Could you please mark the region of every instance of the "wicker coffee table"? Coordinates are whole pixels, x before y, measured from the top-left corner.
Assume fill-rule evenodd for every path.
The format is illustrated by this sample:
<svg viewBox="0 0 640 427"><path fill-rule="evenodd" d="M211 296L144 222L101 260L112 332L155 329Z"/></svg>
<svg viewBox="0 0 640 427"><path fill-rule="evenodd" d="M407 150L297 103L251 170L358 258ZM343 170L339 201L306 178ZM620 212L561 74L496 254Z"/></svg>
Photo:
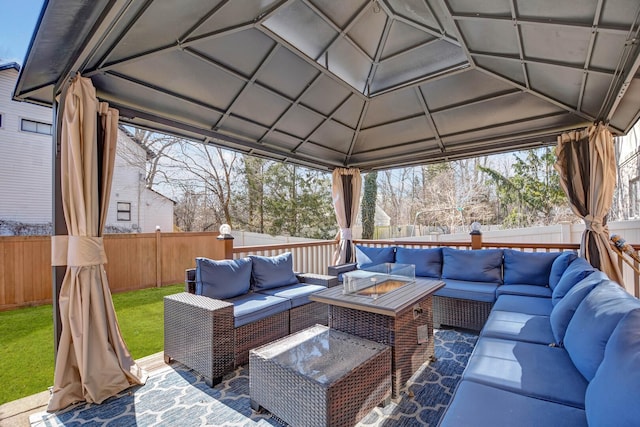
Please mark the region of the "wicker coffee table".
<svg viewBox="0 0 640 427"><path fill-rule="evenodd" d="M391 392L391 352L388 346L358 337L320 325L317 325L250 351L249 358L249 381L251 405L254 410L264 408L288 424L294 426L353 426L377 405L388 402Z"/></svg>
<svg viewBox="0 0 640 427"><path fill-rule="evenodd" d="M329 327L338 330L390 346L392 350L392 396L395 400L400 396L400 392L410 378L425 362L434 357L432 298L433 293L445 285L442 281L420 278L416 278L411 282L373 298L365 292L344 294L342 285L314 293L309 299L329 304Z"/></svg>

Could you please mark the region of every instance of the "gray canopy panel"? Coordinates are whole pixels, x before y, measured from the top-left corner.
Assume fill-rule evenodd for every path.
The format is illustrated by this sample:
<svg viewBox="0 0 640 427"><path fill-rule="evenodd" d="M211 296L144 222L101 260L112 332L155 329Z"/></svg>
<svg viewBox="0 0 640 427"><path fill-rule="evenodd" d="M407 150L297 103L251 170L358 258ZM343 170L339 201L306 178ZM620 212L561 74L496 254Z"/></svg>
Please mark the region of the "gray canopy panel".
<svg viewBox="0 0 640 427"><path fill-rule="evenodd" d="M625 134L640 117L640 48L638 39L640 4L637 0L270 0L53 0L47 1L15 91L16 99L48 104L74 71L91 77L100 97L120 109L123 121L260 156L330 169L341 166L375 169L440 161L552 144L561 132L600 121L609 122L613 133Z"/></svg>

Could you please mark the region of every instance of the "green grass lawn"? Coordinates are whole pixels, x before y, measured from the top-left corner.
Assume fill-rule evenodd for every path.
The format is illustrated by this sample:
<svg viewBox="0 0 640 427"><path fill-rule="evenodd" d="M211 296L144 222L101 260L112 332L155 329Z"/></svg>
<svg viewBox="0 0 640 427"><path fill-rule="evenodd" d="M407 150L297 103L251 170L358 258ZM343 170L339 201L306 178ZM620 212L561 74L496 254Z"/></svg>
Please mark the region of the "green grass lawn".
<svg viewBox="0 0 640 427"><path fill-rule="evenodd" d="M0 313L0 358L2 369L0 369L0 404L44 391L53 384L54 361L53 350L53 318L51 305L23 308ZM123 338L135 360L163 350L163 296L181 292L184 288L183 283L159 288L152 288L112 295Z"/></svg>

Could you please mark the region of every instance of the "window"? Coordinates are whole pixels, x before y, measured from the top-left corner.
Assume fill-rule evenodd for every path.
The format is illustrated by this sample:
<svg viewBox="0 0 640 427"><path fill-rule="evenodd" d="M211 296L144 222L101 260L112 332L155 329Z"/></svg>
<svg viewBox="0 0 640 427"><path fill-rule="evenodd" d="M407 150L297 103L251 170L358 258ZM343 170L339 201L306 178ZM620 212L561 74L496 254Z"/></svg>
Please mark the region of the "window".
<svg viewBox="0 0 640 427"><path fill-rule="evenodd" d="M127 202L117 202L117 220L120 221L131 221L131 203Z"/></svg>
<svg viewBox="0 0 640 427"><path fill-rule="evenodd" d="M47 135L52 135L52 125L50 124L26 119L22 119L21 124L21 130L23 131L30 132Z"/></svg>

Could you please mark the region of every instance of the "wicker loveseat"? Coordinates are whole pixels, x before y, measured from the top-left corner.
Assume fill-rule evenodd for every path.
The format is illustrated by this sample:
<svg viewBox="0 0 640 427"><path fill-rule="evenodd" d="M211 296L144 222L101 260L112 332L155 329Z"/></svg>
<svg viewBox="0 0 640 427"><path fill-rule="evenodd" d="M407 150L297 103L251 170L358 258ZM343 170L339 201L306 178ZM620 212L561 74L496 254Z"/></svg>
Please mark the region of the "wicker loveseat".
<svg viewBox="0 0 640 427"><path fill-rule="evenodd" d="M534 253L505 249L462 250L445 247L423 249L390 246L386 247L371 247L356 245L356 263L328 267L328 274L335 276L341 281L342 274L374 265L384 263L414 264L416 276L441 279L446 285L434 294L433 301L434 327L445 325L481 331L497 298L501 295L519 295L537 297L551 297L550 285L576 256L573 252Z"/></svg>
<svg viewBox="0 0 640 427"><path fill-rule="evenodd" d="M164 297L164 353L165 361L175 360L201 373L209 384L213 385L220 381L222 376L236 367L248 363L249 350L315 324L327 324L328 309L325 304L309 301L308 295L338 283L335 277L313 274L297 274L293 272L291 253L287 253L272 257L252 256L240 259L216 261L203 258L196 258L196 268L186 270L186 292Z"/></svg>

